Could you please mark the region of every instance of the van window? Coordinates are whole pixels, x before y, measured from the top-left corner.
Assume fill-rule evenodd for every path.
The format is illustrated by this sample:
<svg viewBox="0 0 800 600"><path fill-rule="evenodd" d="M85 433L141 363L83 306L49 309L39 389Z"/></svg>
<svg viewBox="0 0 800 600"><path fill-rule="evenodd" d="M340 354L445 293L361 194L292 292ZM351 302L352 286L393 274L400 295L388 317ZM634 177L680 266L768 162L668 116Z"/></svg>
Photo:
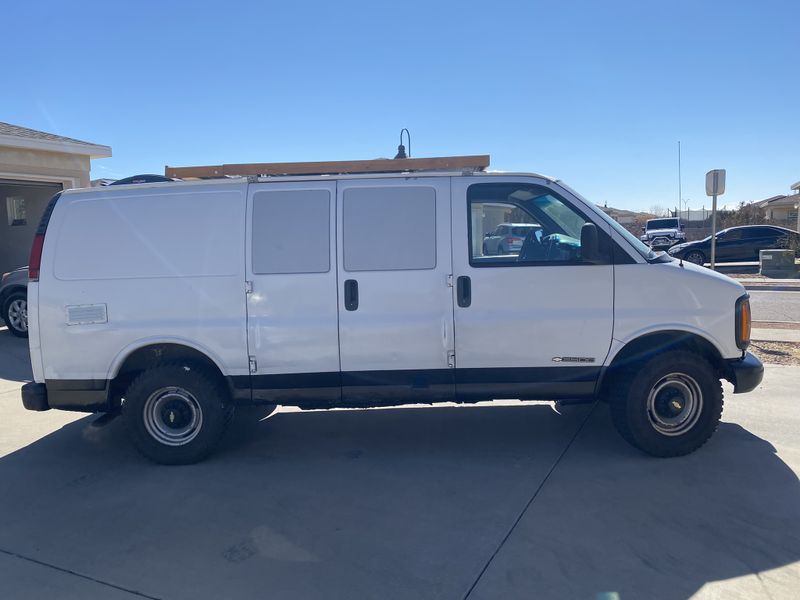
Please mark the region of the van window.
<svg viewBox="0 0 800 600"><path fill-rule="evenodd" d="M125 196L115 193L92 193L83 198L66 204L66 211L59 229L55 254L55 277L66 280L220 276L239 274L243 244L244 196L240 191L216 191L145 193L138 191Z"/></svg>
<svg viewBox="0 0 800 600"><path fill-rule="evenodd" d="M522 183L488 183L471 185L467 191L470 219L469 224L470 262L471 266L508 266L564 264L586 264L581 251L581 235L583 226L587 223L593 223L583 213L545 187ZM598 227L598 237L601 260L593 260L591 264L610 262L610 240L603 227ZM504 226L499 238L485 234L496 228L498 222L513 224Z"/></svg>
<svg viewBox="0 0 800 600"><path fill-rule="evenodd" d="M434 187L397 187L352 188L344 190L342 215L343 223L343 249L344 269L349 271L404 270L432 269L436 267L436 197Z"/></svg>
<svg viewBox="0 0 800 600"><path fill-rule="evenodd" d="M326 190L270 190L254 193L253 198L252 239L252 269L255 274L320 273L330 271L330 193Z"/></svg>

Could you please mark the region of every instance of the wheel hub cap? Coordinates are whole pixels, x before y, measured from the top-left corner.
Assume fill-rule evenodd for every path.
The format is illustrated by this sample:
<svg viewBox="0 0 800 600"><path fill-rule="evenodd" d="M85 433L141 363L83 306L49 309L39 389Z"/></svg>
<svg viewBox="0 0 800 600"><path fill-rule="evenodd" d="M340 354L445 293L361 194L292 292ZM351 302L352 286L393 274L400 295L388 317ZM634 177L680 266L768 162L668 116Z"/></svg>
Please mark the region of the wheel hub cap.
<svg viewBox="0 0 800 600"><path fill-rule="evenodd" d="M198 435L202 426L202 409L194 396L185 389L178 387L167 387L158 390L149 396L145 403L143 417L146 430L157 442L171 446L181 446L189 443Z"/></svg>
<svg viewBox="0 0 800 600"><path fill-rule="evenodd" d="M11 325L16 329L24 332L28 330L27 319L27 301L20 299L15 300L9 305L8 316Z"/></svg>
<svg viewBox="0 0 800 600"><path fill-rule="evenodd" d="M652 388L648 396L647 405L649 421L655 430L664 435L675 436L688 432L696 423L702 411L703 399L699 384L690 376L680 373L672 373L660 379Z"/></svg>

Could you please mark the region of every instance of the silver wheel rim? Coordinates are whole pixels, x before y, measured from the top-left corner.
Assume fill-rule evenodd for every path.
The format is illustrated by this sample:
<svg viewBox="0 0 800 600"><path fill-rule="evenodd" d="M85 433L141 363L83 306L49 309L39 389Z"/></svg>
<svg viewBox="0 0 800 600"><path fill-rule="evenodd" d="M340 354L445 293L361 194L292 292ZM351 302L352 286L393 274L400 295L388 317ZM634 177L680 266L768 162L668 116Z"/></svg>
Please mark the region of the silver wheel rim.
<svg viewBox="0 0 800 600"><path fill-rule="evenodd" d="M147 432L159 443L170 446L181 446L189 443L196 438L201 429L203 420L202 409L194 396L185 389L178 387L166 387L158 390L149 396L144 406L144 422Z"/></svg>
<svg viewBox="0 0 800 600"><path fill-rule="evenodd" d="M703 405L703 396L699 385L694 378L682 373L672 373L662 378L652 387L647 400L647 409L650 422L654 429L663 435L670 436L676 436L681 435L692 429L699 419Z"/></svg>
<svg viewBox="0 0 800 600"><path fill-rule="evenodd" d="M691 252L686 256L686 260L694 264L702 265L704 261L702 257L699 253L695 252Z"/></svg>
<svg viewBox="0 0 800 600"><path fill-rule="evenodd" d="M10 325L16 329L16 330L25 332L28 330L27 315L27 302L23 299L16 299L10 303L7 316Z"/></svg>

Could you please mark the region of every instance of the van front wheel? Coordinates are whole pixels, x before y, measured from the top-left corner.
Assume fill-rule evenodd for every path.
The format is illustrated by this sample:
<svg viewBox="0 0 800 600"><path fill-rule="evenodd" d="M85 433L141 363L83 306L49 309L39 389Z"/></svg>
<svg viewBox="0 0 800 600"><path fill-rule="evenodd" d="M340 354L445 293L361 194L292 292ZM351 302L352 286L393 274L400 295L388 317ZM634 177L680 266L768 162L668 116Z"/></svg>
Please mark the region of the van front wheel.
<svg viewBox="0 0 800 600"><path fill-rule="evenodd" d="M617 372L611 387L610 408L615 427L626 441L652 456L667 457L686 455L701 447L714 433L721 417L723 401L721 384L712 366L704 357L689 351L673 351L655 357L638 367Z"/></svg>
<svg viewBox="0 0 800 600"><path fill-rule="evenodd" d="M146 370L132 381L125 394L122 410L130 438L139 451L153 461L162 464L189 464L197 462L209 455L216 447L230 419L231 408L225 405L228 394L223 384L203 367L189 364L165 364Z"/></svg>

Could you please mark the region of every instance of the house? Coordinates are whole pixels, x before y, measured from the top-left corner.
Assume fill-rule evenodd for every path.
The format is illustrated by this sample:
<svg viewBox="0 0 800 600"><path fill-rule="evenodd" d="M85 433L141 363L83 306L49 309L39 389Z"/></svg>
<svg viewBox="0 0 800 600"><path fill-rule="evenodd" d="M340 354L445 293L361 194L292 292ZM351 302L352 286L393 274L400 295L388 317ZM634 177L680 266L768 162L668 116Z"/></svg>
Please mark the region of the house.
<svg viewBox="0 0 800 600"><path fill-rule="evenodd" d="M787 227L796 228L798 224L798 203L800 203L800 181L791 186L792 193L784 195L777 195L758 202L758 207L764 210L766 220Z"/></svg>
<svg viewBox="0 0 800 600"><path fill-rule="evenodd" d="M110 147L0 122L0 213L0 257L0 273L26 265L35 231L47 203L55 193L64 189L89 186L90 160L112 156Z"/></svg>

